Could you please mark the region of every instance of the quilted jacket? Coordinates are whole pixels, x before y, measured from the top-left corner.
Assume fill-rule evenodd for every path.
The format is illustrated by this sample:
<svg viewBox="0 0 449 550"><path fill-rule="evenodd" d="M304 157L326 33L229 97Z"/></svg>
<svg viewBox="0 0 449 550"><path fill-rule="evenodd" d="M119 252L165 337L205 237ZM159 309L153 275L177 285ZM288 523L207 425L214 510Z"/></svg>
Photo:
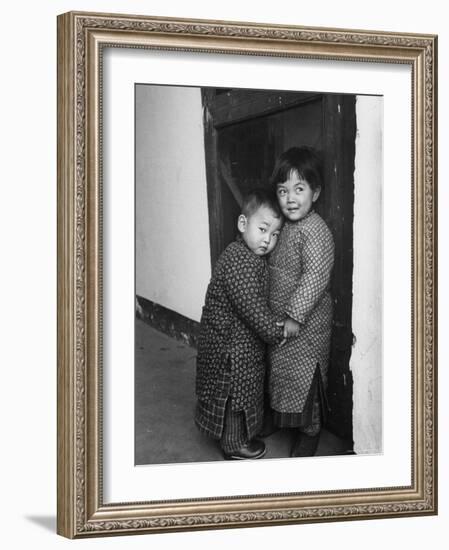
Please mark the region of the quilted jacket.
<svg viewBox="0 0 449 550"><path fill-rule="evenodd" d="M269 303L273 312L281 317L287 315L300 323L301 327L299 335L280 347L275 345L269 347L269 389L272 408L279 412L290 413L301 413L307 400L317 365L325 388L326 384L332 322L333 306L329 290L331 274L334 260L334 244L332 234L323 219L312 210L306 217L297 222L286 221L282 230L278 244L269 257L270 289Z"/></svg>
<svg viewBox="0 0 449 550"><path fill-rule="evenodd" d="M207 292L202 314L198 345L196 391L198 398L206 402L218 397L225 379L230 375L230 394L233 410L241 410L253 406L261 400L266 366L265 359L266 343L274 344L282 339L283 328L276 325L276 318L270 310L267 303L268 291L268 272L265 258L255 255L246 245L241 237L228 246L217 261Z"/></svg>

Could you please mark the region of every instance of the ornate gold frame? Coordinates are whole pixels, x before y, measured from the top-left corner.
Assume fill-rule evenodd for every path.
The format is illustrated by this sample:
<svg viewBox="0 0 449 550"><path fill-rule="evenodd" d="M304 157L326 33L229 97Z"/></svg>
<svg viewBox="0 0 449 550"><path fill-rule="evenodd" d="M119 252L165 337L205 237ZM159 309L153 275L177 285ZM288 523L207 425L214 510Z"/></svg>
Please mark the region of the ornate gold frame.
<svg viewBox="0 0 449 550"><path fill-rule="evenodd" d="M269 525L295 523L437 514L436 376L436 257L436 180L437 36L313 28L72 12L58 17L58 533L73 538L101 535ZM102 298L101 237L101 151L100 147L101 57L103 45L119 47L148 48L257 55L305 57L318 59L409 64L412 68L413 248L412 420L413 430L412 461L413 481L411 487L292 495L241 497L147 503L103 504L102 496L101 397L102 339L101 302Z"/></svg>

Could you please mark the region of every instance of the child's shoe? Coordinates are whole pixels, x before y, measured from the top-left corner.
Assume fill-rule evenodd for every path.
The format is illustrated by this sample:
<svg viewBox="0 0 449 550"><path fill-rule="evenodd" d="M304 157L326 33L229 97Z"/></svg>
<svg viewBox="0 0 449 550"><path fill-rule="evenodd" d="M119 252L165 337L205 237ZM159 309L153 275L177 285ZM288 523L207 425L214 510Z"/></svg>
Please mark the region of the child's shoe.
<svg viewBox="0 0 449 550"><path fill-rule="evenodd" d="M266 448L264 442L256 439L250 441L239 449L235 451L229 453L223 452L225 459L230 460L234 460L257 459L262 458L266 452Z"/></svg>
<svg viewBox="0 0 449 550"><path fill-rule="evenodd" d="M299 432L296 436L291 450L290 457L311 457L315 455L318 445L320 436L319 432L317 435L312 436Z"/></svg>

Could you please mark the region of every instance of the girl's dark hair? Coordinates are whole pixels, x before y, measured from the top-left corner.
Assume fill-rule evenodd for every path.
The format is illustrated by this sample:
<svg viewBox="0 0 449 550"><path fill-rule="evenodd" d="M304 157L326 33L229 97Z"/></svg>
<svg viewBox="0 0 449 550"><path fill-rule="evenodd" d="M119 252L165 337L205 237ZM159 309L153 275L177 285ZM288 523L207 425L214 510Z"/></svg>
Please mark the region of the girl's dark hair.
<svg viewBox="0 0 449 550"><path fill-rule="evenodd" d="M270 181L273 186L286 181L292 171L297 171L300 178L306 180L313 191L323 186L322 173L322 160L318 151L311 147L303 146L301 147L293 147L281 154L276 163Z"/></svg>
<svg viewBox="0 0 449 550"><path fill-rule="evenodd" d="M242 215L249 217L262 206L268 206L278 218L282 217L281 211L277 199L275 192L272 188L261 187L250 190L243 198L241 208Z"/></svg>

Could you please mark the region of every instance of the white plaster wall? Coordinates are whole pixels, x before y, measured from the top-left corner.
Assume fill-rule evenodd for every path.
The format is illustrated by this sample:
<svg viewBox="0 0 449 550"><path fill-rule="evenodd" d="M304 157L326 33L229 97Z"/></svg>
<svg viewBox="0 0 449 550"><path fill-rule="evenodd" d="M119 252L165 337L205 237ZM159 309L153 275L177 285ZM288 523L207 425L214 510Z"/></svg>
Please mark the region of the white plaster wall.
<svg viewBox="0 0 449 550"><path fill-rule="evenodd" d="M355 168L354 235L353 305L352 320L353 332L356 338L350 362L350 366L353 376L353 427L354 449L356 453L374 453L382 451L382 274L383 270L382 237L382 99L378 97L358 96L356 103L357 129Z"/></svg>
<svg viewBox="0 0 449 550"><path fill-rule="evenodd" d="M141 296L199 322L205 293L211 275L210 260L209 230L201 97L199 88L141 85L136 85L136 293Z"/></svg>

